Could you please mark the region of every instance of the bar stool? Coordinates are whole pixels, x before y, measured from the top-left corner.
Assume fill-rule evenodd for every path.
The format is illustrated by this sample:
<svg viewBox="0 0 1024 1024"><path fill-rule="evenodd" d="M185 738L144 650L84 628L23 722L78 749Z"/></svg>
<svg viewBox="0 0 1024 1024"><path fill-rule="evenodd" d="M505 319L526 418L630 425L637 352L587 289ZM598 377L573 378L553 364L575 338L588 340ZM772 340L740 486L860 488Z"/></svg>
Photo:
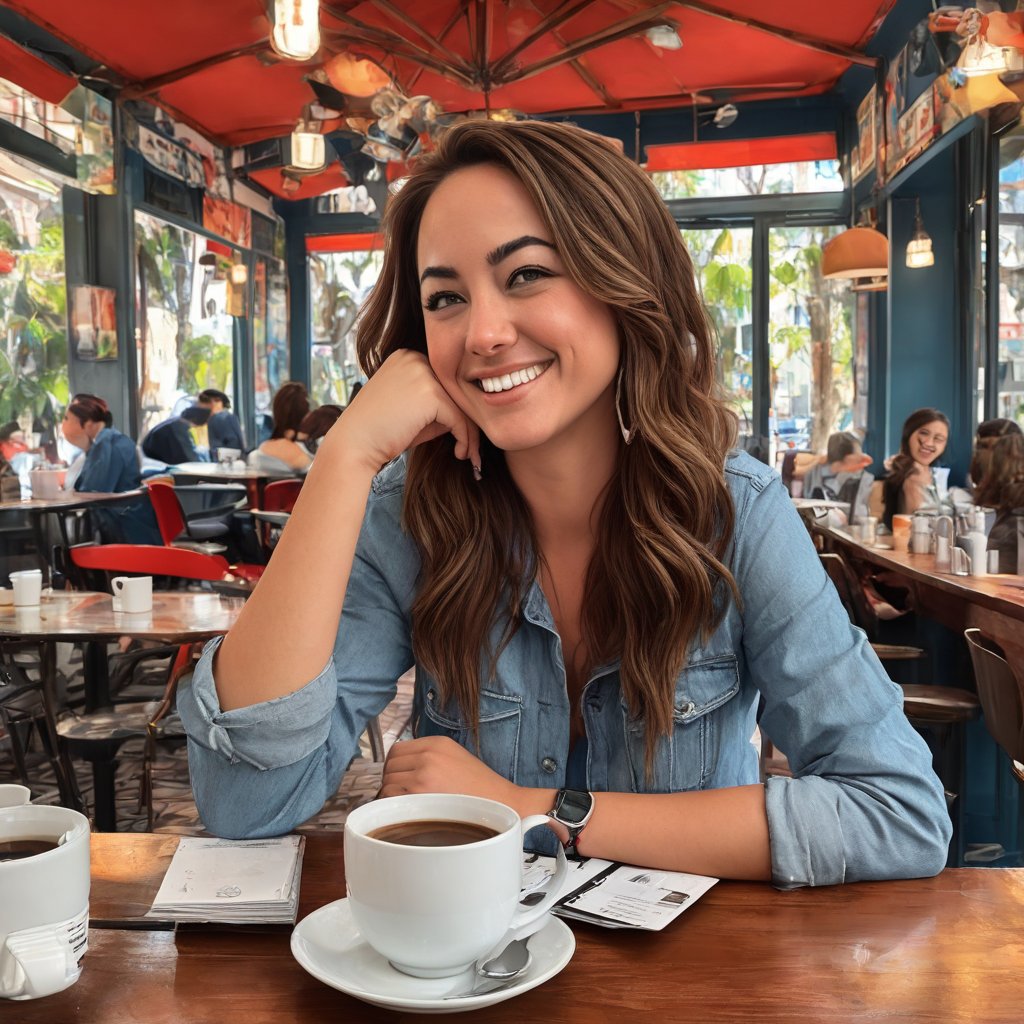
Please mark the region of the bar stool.
<svg viewBox="0 0 1024 1024"><path fill-rule="evenodd" d="M1024 789L1024 684L1018 681L998 645L974 627L964 631L975 672L978 690L986 726L996 743L1010 759L1012 771L1018 782Z"/></svg>

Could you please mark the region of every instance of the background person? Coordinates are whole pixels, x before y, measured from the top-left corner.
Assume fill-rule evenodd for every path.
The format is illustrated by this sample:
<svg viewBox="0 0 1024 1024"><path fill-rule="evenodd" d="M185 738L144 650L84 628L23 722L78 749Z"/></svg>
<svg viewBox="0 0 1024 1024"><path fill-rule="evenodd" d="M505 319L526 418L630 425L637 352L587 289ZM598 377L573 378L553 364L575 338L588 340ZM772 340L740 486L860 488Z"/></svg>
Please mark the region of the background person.
<svg viewBox="0 0 1024 1024"><path fill-rule="evenodd" d="M298 440L298 433L304 418L310 410L310 403L306 387L302 383L289 381L283 384L274 396L272 404L273 430L270 439L262 443L257 450L259 457L256 463L266 468L281 468L295 472L303 472L309 468L312 457Z"/></svg>
<svg viewBox="0 0 1024 1024"><path fill-rule="evenodd" d="M939 498L934 471L935 464L946 448L950 429L948 417L936 408L922 408L911 413L904 422L899 453L887 463L887 473L883 481L883 521L891 530L893 514L911 514L929 503L937 506Z"/></svg>
<svg viewBox="0 0 1024 1024"><path fill-rule="evenodd" d="M310 411L303 419L298 432L298 440L304 444L311 454L315 455L321 441L344 411L340 406L333 404L324 404Z"/></svg>
<svg viewBox="0 0 1024 1024"><path fill-rule="evenodd" d="M324 440L267 571L223 643L212 642L179 697L196 800L207 829L228 836L282 834L321 809L355 752L366 721L391 701L397 678L415 663L417 739L395 744L386 762L381 794L446 791L492 797L524 814L551 811L563 786L594 808L578 843L580 853L640 865L798 885L937 873L945 863L951 825L929 751L903 715L902 701L861 632L852 627L777 474L745 454L733 452L737 422L717 393L713 337L677 225L643 171L600 137L564 123L464 121L449 129L387 205L383 270L360 319L357 351L371 379ZM766 701L761 726L788 755L794 777L761 781L751 739L760 694Z"/></svg>
<svg viewBox="0 0 1024 1024"><path fill-rule="evenodd" d="M825 455L803 475L803 497L837 499L850 482L855 485L866 468L872 461L872 457L863 453L860 437L851 432L837 432L829 436Z"/></svg>
<svg viewBox="0 0 1024 1024"><path fill-rule="evenodd" d="M210 408L194 405L183 410L180 415L171 417L155 425L147 434L141 444L142 451L148 457L167 466L179 465L186 462L206 461L197 450L191 428L205 425L210 417Z"/></svg>
<svg viewBox="0 0 1024 1024"><path fill-rule="evenodd" d="M65 413L60 427L67 442L85 452L73 488L79 492L117 493L137 489L142 485L136 444L131 439L114 428L112 415L106 402L97 396L82 393L74 396ZM138 501L122 505L92 508L89 513L99 529L105 543L162 544L149 497L141 497Z"/></svg>
<svg viewBox="0 0 1024 1024"><path fill-rule="evenodd" d="M217 461L219 448L235 449L244 455L246 448L242 426L236 414L231 411L231 401L228 395L222 391L213 388L201 391L197 400L199 405L210 410L210 415L207 425L207 429L211 459Z"/></svg>
<svg viewBox="0 0 1024 1024"><path fill-rule="evenodd" d="M989 532L987 549L999 551L998 572L1016 574L1018 570L1018 536L1016 511L1024 515L1024 437L1015 422L1003 420L1003 424L1010 423L1015 429L1003 428L1000 434L984 434L981 439L987 441L994 438L994 443L988 444L982 449L985 457L978 462L977 450L972 465L972 478L975 468L979 469L979 479L974 490L974 498L977 505L995 508L996 518Z"/></svg>

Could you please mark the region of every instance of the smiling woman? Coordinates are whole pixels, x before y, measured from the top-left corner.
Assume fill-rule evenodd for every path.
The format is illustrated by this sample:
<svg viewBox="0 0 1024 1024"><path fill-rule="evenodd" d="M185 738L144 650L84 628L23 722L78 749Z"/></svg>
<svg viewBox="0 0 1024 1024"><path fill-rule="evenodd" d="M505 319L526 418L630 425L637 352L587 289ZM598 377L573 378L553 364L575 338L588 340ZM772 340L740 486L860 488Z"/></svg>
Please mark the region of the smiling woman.
<svg viewBox="0 0 1024 1024"><path fill-rule="evenodd" d="M388 205L382 274L360 317L357 347L369 381L323 441L272 562L223 645L211 645L179 699L197 802L207 828L227 836L284 833L316 812L336 787L368 719L386 706L402 673L415 664L417 738L394 745L385 766L382 795L448 791L488 797L553 821L532 843L645 866L801 885L935 873L945 864L950 825L929 752L904 717L900 698L862 634L853 629L776 474L733 448L737 425L716 390L714 347L690 260L674 222L644 172L600 137L565 124L466 121L450 129ZM761 729L787 754L794 776L761 782L751 737L762 697Z"/></svg>
<svg viewBox="0 0 1024 1024"><path fill-rule="evenodd" d="M926 504L937 504L938 497L933 466L945 450L949 432L949 421L945 414L936 409L923 408L909 414L902 428L900 451L892 460L883 487L884 523L891 528L893 514L911 514Z"/></svg>

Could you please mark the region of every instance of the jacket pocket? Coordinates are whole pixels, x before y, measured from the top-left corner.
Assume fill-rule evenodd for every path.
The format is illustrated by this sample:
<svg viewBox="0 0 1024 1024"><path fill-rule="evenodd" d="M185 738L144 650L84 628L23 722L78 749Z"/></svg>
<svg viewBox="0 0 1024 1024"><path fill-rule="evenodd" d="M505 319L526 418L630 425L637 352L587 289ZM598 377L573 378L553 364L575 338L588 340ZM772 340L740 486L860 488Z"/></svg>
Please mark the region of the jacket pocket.
<svg viewBox="0 0 1024 1024"><path fill-rule="evenodd" d="M630 716L624 704L622 709L625 732L625 743L631 775L631 784L635 792L674 792L704 788L717 769L722 718L728 703L740 691L737 657L730 654L689 665L679 675L676 682L671 736L661 736L657 741L651 774L646 773L646 754L645 719Z"/></svg>
<svg viewBox="0 0 1024 1024"><path fill-rule="evenodd" d="M479 748L472 727L465 722L462 712L453 699L443 704L436 686L430 685L424 694L423 713L419 722L418 735L445 735L455 740L499 774L513 782L516 778L522 711L522 699L517 696L497 693L486 689L481 690L479 696Z"/></svg>

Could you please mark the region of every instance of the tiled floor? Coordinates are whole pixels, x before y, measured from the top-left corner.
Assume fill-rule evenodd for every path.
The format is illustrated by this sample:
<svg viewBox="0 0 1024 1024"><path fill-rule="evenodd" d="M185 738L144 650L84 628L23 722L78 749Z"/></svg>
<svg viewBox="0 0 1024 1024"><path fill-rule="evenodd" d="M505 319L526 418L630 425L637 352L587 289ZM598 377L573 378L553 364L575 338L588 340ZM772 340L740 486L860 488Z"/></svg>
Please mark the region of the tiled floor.
<svg viewBox="0 0 1024 1024"><path fill-rule="evenodd" d="M187 835L200 834L204 831L191 796L186 749L183 745L175 748L161 746L157 755L154 772L154 831ZM371 760L366 736L361 739L361 754L352 762L335 795L316 816L297 831L341 830L349 810L374 798L379 788L382 764ZM132 739L121 747L115 787L118 831L147 831L147 809L140 799L144 740ZM396 699L381 716L380 722L386 749L397 739L407 733L411 713L413 678L410 672L399 681ZM30 770L34 803L59 803L53 772L37 753L31 760ZM9 740L0 728L0 783L17 781ZM77 652L64 652L61 668L73 696L81 671L81 658ZM92 778L90 764L76 759L74 763L79 786L88 807L92 802Z"/></svg>

